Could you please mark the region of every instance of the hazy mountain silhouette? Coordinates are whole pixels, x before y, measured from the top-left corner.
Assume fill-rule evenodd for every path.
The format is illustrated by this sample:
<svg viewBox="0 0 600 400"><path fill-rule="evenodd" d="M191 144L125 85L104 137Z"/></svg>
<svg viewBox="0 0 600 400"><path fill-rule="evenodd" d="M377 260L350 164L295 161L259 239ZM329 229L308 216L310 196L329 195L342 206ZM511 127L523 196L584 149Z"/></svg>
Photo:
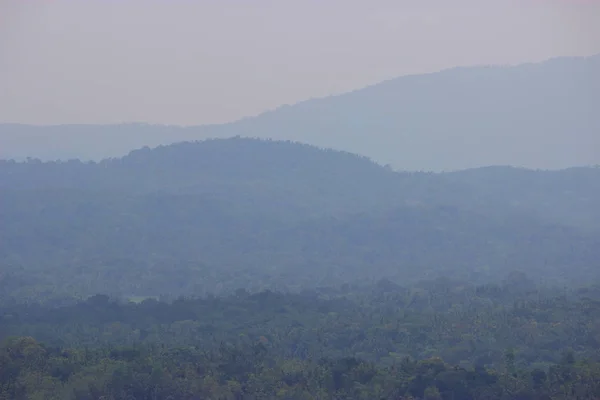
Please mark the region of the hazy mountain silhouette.
<svg viewBox="0 0 600 400"><path fill-rule="evenodd" d="M493 165L508 165L547 169L600 164L600 112L600 55L582 58L559 58L540 63L506 67L479 67L457 68L436 73L401 77L342 95L306 101L227 124L193 127L159 126L140 124L106 125L72 125L39 127L9 124L0 125L0 157L23 159L28 156L46 159L63 159L72 158L95 159L126 154L129 150L147 145L151 147L186 140L240 136L293 140L365 155L380 163L408 170L450 170Z"/></svg>
<svg viewBox="0 0 600 400"><path fill-rule="evenodd" d="M30 161L26 163L0 162L0 191L65 189L140 194L156 193L206 195L225 203L245 200L271 214L279 210L295 209L302 217L386 209L402 205L451 205L470 210L475 209L488 216L496 215L503 216L502 212L523 213L566 225L600 227L600 209L594 200L600 197L600 168L573 168L556 171L539 171L497 166L437 174L418 172L396 173L373 162L367 158L350 153L319 148L301 143L241 138L210 140L191 143L187 142L150 149L139 149L122 158L104 160L98 163Z"/></svg>

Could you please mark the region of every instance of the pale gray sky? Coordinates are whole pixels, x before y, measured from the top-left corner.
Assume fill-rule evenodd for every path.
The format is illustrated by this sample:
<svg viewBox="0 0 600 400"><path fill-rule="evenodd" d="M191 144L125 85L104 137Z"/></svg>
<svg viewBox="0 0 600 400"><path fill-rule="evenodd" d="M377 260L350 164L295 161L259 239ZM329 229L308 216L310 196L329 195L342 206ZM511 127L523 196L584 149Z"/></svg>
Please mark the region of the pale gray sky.
<svg viewBox="0 0 600 400"><path fill-rule="evenodd" d="M433 71L459 65L488 64L512 64L568 55L589 55L600 52L600 0L210 0L0 0L0 121L42 124L143 122L186 125L225 122L305 99L348 91L400 75Z"/></svg>

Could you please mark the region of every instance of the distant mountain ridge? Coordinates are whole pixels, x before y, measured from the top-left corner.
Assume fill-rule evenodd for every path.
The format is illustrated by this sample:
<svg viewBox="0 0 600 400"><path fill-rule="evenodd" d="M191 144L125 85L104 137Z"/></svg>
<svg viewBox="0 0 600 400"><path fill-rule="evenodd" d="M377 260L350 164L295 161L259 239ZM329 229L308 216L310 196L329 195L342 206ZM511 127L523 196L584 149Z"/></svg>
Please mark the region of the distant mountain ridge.
<svg viewBox="0 0 600 400"><path fill-rule="evenodd" d="M287 215L295 207L299 215L313 214L326 215L333 211L351 213L374 209L389 209L400 205L441 204L479 210L486 215L495 215L500 210L539 216L558 223L600 230L600 210L594 199L600 199L600 168L578 167L555 171L539 171L513 167L493 166L445 173L407 172L399 173L378 164L363 156L294 142L243 138L232 138L179 143L171 145L139 149L122 158L106 159L97 163L76 161L44 162L33 160L28 162L0 161L0 191L84 190L141 195L156 193L205 195L223 202L247 201L264 206L264 215L280 209Z"/></svg>
<svg viewBox="0 0 600 400"><path fill-rule="evenodd" d="M494 165L509 165L528 168L553 169L600 164L600 54L590 57L568 57L552 59L544 62L507 67L460 67L429 74L404 76L341 95L309 100L227 124L187 127L142 124L35 126L12 124L0 124L0 158L83 159L98 159L125 155L134 148L209 138L225 138L237 136L291 140L365 155L380 163L404 170L455 170Z"/></svg>

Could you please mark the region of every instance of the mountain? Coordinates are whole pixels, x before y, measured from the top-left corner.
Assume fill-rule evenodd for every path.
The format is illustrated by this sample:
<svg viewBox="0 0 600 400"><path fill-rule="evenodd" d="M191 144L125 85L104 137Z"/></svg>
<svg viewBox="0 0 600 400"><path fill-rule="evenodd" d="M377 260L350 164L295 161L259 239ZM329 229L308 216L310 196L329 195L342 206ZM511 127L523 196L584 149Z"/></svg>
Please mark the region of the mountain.
<svg viewBox="0 0 600 400"><path fill-rule="evenodd" d="M388 278L400 283L446 276L482 283L504 277L513 270L524 270L535 280L553 283L584 282L597 277L600 254L600 168L579 168L557 171L537 171L504 167L494 167L448 173L395 172L361 156L292 142L238 138L177 144L133 151L126 157L95 162L0 161L0 284L5 294L20 298L103 293L144 296L231 292L238 288L299 290L321 286Z"/></svg>
<svg viewBox="0 0 600 400"><path fill-rule="evenodd" d="M225 138L237 136L291 140L365 155L381 164L388 164L401 170L456 170L493 165L508 165L538 169L557 169L600 164L600 114L597 110L600 99L600 55L589 57L552 59L541 63L504 67L478 67L456 68L435 73L400 77L342 95L306 101L227 124L191 127L159 126L145 124L36 126L9 124L0 125L0 157L4 159L34 157L46 160L77 158L98 160L102 158L123 156L134 148L209 138Z"/></svg>

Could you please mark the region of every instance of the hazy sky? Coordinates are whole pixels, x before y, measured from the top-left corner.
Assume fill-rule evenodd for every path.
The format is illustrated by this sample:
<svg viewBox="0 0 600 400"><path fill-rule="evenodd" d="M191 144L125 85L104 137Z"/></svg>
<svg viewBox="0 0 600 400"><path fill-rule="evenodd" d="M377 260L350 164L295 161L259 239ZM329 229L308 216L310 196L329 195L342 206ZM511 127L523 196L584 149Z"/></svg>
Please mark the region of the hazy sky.
<svg viewBox="0 0 600 400"><path fill-rule="evenodd" d="M185 124L218 123L256 114L279 105L351 90L404 74L433 71L458 65L489 64L512 64L566 55L589 55L600 52L600 0L195 0L0 0L0 122L18 122L39 124L139 122Z"/></svg>

